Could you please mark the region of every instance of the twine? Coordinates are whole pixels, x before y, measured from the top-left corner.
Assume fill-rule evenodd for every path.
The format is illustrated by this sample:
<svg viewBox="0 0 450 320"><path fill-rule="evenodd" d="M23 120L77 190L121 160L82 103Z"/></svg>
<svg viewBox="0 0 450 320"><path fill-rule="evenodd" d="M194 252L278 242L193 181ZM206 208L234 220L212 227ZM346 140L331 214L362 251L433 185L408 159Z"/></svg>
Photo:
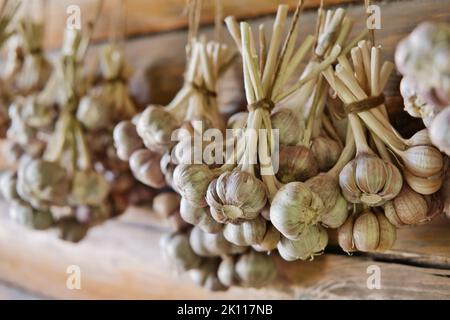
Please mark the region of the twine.
<svg viewBox="0 0 450 320"><path fill-rule="evenodd" d="M248 109L251 113L251 111L255 111L258 109L264 109L268 111L272 110L274 106L274 102L267 98L264 98L252 104L250 104L248 105Z"/></svg>
<svg viewBox="0 0 450 320"><path fill-rule="evenodd" d="M344 105L344 111L348 114L355 114L369 110L377 107L381 105L385 102L385 98L384 94L380 94L380 95L372 97L368 97L368 98L363 100Z"/></svg>
<svg viewBox="0 0 450 320"><path fill-rule="evenodd" d="M193 82L190 82L188 83L189 87L203 95L209 97L215 98L217 97L217 93L215 91L209 90L206 86L202 85L199 85Z"/></svg>

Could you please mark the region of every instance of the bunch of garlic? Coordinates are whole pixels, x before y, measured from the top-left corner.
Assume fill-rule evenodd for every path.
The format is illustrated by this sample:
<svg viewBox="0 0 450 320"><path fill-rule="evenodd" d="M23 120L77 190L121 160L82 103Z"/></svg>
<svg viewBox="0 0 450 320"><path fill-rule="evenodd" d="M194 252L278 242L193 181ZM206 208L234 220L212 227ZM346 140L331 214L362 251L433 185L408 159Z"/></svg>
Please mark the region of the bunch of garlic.
<svg viewBox="0 0 450 320"><path fill-rule="evenodd" d="M405 102L405 109L414 116L422 118L429 131L432 142L442 151L450 156L450 75L450 65L448 58L450 51L450 25L445 23L437 23L425 22L420 25L406 38L398 45L395 58L398 69L404 76L401 83L401 93Z"/></svg>

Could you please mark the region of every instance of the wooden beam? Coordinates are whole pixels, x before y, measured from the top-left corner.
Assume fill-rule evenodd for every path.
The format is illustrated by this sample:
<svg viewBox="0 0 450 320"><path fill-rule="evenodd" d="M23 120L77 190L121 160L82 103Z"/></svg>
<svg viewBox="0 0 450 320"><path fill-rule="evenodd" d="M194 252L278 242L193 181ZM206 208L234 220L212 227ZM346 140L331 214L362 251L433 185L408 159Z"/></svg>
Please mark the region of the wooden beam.
<svg viewBox="0 0 450 320"><path fill-rule="evenodd" d="M126 32L129 36L134 36L160 32L183 28L187 28L187 18L183 13L185 9L186 0L173 0L169 2L165 0L124 0L124 11L127 15ZM92 0L48 0L48 12L45 19L48 21L46 39L46 45L50 47L58 47L62 38L62 33L68 17L66 10L69 5L79 5L83 22L91 18L96 7L96 1ZM279 4L287 4L293 9L299 0L248 0L244 2L240 0L223 0L224 10L224 15L234 15L238 18L253 18L274 13ZM94 39L101 40L108 38L111 34L111 29L117 26L117 22L111 21L112 17L116 16L120 7L120 0L109 0L104 2L103 9L97 24ZM212 24L214 20L214 0L204 0L201 24ZM320 0L305 0L304 7L309 10L318 7ZM327 5L343 4L357 2L357 0L326 0Z"/></svg>
<svg viewBox="0 0 450 320"><path fill-rule="evenodd" d="M326 298L343 299L450 299L450 270L407 266L397 263L375 261L368 257L351 257L343 255L328 254L318 257L313 262L301 262L287 263L278 258L276 259L279 276L269 288L258 290L251 289L233 288L225 292L212 293L192 284L186 276L178 276L164 261L159 248L159 240L163 232L159 229L143 222L129 223L134 210L130 210L121 219L108 222L92 230L86 239L77 245L57 240L51 232L28 231L8 220L3 214L0 218L0 280L8 282L40 295L56 298L111 299L284 299L322 299ZM81 290L70 290L66 288L67 268L71 265L78 265L81 270ZM381 273L381 290L371 290L367 288L367 268L372 265L379 266ZM429 245L418 237L415 246L407 249L411 251L418 247ZM447 248L446 256L450 255Z"/></svg>

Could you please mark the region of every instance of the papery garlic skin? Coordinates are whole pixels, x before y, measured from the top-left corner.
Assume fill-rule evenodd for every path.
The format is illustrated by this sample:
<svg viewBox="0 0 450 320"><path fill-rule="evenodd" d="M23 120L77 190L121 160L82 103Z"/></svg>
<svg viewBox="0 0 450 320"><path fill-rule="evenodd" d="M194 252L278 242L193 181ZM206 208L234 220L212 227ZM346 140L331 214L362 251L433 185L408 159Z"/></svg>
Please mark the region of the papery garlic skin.
<svg viewBox="0 0 450 320"><path fill-rule="evenodd" d="M273 199L270 210L270 219L272 223L284 237L293 240L299 239L307 226L313 225L318 223L324 213L325 206L321 198L316 193L312 192L306 184L299 182L293 182L283 186L276 194Z"/></svg>
<svg viewBox="0 0 450 320"><path fill-rule="evenodd" d="M402 157L403 163L407 170L413 174L419 177L425 178L437 175L441 173L444 166L444 160L442 155L435 147L431 146L426 146L422 145L420 146L414 146L407 149Z"/></svg>
<svg viewBox="0 0 450 320"><path fill-rule="evenodd" d="M244 171L234 170L231 172L226 172L222 174L209 185L206 196L206 200L211 209L211 213L214 219L220 223L224 223L228 222L237 223L248 220L252 220L259 216L265 206L267 201L266 190L264 183L253 175Z"/></svg>
<svg viewBox="0 0 450 320"><path fill-rule="evenodd" d="M7 171L0 174L0 193L2 197L6 200L11 201L19 199L19 197L17 193L17 176L16 172L8 171Z"/></svg>
<svg viewBox="0 0 450 320"><path fill-rule="evenodd" d="M413 191L408 185L404 185L402 190L396 198L386 203L384 207L384 211L387 218L391 223L397 227L401 227L407 225L416 225L427 221L427 216L429 207L425 197Z"/></svg>
<svg viewBox="0 0 450 320"><path fill-rule="evenodd" d="M89 205L94 206L99 205L104 202L110 190L109 184L104 176L94 171L77 171L74 175L72 183L72 189L70 194L69 203L77 205Z"/></svg>
<svg viewBox="0 0 450 320"><path fill-rule="evenodd" d="M328 235L324 228L320 226L313 225L305 228L303 233L299 237L297 240L292 240L282 237L278 245L278 250L280 255L283 259L287 261L304 260L312 260L316 255L320 255L323 251L328 243Z"/></svg>
<svg viewBox="0 0 450 320"><path fill-rule="evenodd" d="M253 249L258 252L270 252L276 249L279 241L280 241L281 235L280 233L273 225L269 224L266 228L266 232L263 239L259 244L253 245L252 246Z"/></svg>
<svg viewBox="0 0 450 320"><path fill-rule="evenodd" d="M239 285L239 279L235 269L235 264L234 257L232 256L223 256L222 261L219 266L217 274L219 279L222 284L228 287L233 287L231 286Z"/></svg>
<svg viewBox="0 0 450 320"><path fill-rule="evenodd" d="M404 169L403 172L406 183L416 192L423 195L430 195L438 192L441 188L444 181L444 176L442 173L438 175L434 176L426 177L419 177L413 174L406 169Z"/></svg>
<svg viewBox="0 0 450 320"><path fill-rule="evenodd" d="M21 201L13 201L9 209L9 215L12 220L17 223L28 228L38 230L44 230L50 228L54 223L52 215L49 211L45 211L37 210L33 209L32 207Z"/></svg>

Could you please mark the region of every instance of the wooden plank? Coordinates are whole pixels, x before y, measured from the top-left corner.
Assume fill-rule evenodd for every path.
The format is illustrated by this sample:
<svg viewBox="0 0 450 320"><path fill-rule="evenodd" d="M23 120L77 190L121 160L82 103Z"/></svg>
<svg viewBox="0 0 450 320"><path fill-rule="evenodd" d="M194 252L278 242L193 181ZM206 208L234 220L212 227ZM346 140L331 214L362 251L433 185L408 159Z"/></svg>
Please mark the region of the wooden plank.
<svg viewBox="0 0 450 320"><path fill-rule="evenodd" d="M161 232L149 227L132 225L115 221L111 221L94 229L82 243L75 245L57 240L52 233L27 231L14 224L2 215L0 226L0 280L19 285L25 289L50 297L58 298L109 299L290 299L326 299L450 299L450 270L404 266L399 264L374 261L367 257L351 257L329 254L317 258L312 262L287 263L277 258L277 267L280 275L271 287L262 290L233 288L225 292L212 293L195 286L184 276L178 277L167 265L162 258L158 245ZM81 271L81 290L70 290L66 288L67 270L69 265L78 265ZM369 290L366 285L368 276L367 268L372 265L379 266L381 273L381 290Z"/></svg>
<svg viewBox="0 0 450 320"><path fill-rule="evenodd" d="M0 301L3 300L33 300L42 299L45 297L43 296L34 294L23 290L23 289L19 288L7 283L4 283L0 281Z"/></svg>
<svg viewBox="0 0 450 320"><path fill-rule="evenodd" d="M129 36L134 36L173 30L187 27L187 18L183 15L186 0L150 0L124 0L124 11L127 15L126 31ZM66 8L71 5L78 5L81 10L81 18L85 20L91 18L96 7L96 1L90 0L48 0L48 12L46 18L48 23L45 41L48 47L58 47L62 38L62 33L67 20ZM299 0L248 0L244 3L240 0L223 0L224 15L234 15L239 18L244 17L256 17L271 14L276 11L278 4L287 4L293 9ZM118 25L110 18L117 15L120 7L120 0L104 1L104 6L96 27L94 39L98 40L107 39L110 35L111 29ZM213 23L214 19L214 0L205 0L203 10L201 22L203 25ZM321 0L306 0L304 6L307 9L317 8ZM357 0L327 0L327 5L333 5L357 2Z"/></svg>

